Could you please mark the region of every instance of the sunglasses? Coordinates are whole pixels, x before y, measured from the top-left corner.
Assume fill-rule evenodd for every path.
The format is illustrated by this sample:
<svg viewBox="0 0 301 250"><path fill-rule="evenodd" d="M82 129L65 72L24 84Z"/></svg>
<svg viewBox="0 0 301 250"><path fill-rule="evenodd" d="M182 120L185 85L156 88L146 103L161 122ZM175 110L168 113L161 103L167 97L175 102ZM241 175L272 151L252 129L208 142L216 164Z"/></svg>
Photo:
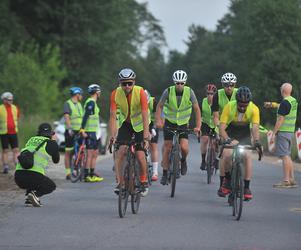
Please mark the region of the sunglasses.
<svg viewBox="0 0 301 250"><path fill-rule="evenodd" d="M179 85L184 85L186 83L182 82L177 82L174 84Z"/></svg>
<svg viewBox="0 0 301 250"><path fill-rule="evenodd" d="M214 93L212 92L207 92L207 95L214 95Z"/></svg>
<svg viewBox="0 0 301 250"><path fill-rule="evenodd" d="M123 82L120 84L124 87L128 86L132 86L133 84L133 82Z"/></svg>
<svg viewBox="0 0 301 250"><path fill-rule="evenodd" d="M13 99L5 99L8 101L13 101Z"/></svg>
<svg viewBox="0 0 301 250"><path fill-rule="evenodd" d="M242 108L246 108L249 104L249 102L237 102L238 107Z"/></svg>
<svg viewBox="0 0 301 250"><path fill-rule="evenodd" d="M223 83L223 87L229 88L230 86L231 88L235 87L235 84L231 83Z"/></svg>

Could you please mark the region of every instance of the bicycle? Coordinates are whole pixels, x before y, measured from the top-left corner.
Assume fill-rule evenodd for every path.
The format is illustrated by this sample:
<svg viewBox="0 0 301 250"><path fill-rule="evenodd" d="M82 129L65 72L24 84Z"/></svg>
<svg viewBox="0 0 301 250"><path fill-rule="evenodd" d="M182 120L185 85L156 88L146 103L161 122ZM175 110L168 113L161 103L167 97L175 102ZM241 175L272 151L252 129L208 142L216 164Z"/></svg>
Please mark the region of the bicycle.
<svg viewBox="0 0 301 250"><path fill-rule="evenodd" d="M256 147L248 145L241 145L239 144L235 145L231 145L223 144L220 153L219 157L221 157L224 149L233 149L232 158L231 180L231 184L232 190L228 198L229 205L232 206L232 215L235 216L237 221L240 220L242 213L244 197L244 169L243 152L246 150L256 150L258 154L258 160L260 161L263 155L262 150Z"/></svg>
<svg viewBox="0 0 301 250"><path fill-rule="evenodd" d="M171 197L174 197L175 194L176 180L180 173L180 165L181 153L179 141L179 136L182 134L186 133L191 134L195 134L193 129L181 129L169 127L164 128L173 134L172 147L169 159L170 164L167 177L168 183L171 183Z"/></svg>
<svg viewBox="0 0 301 250"><path fill-rule="evenodd" d="M74 150L72 154L71 155L71 162L70 166L71 170L71 174L70 179L73 184L79 180L82 181L84 174L85 164L86 166L87 154L86 149L85 138L83 138L79 135L76 135L74 139L75 143L74 144Z"/></svg>
<svg viewBox="0 0 301 250"><path fill-rule="evenodd" d="M151 161L151 155L150 150L147 150L146 154L147 170L148 182L151 187L152 183L152 179L153 171L153 167Z"/></svg>
<svg viewBox="0 0 301 250"><path fill-rule="evenodd" d="M124 166L122 168L122 182L119 186L118 201L118 212L121 219L125 216L127 208L129 195L131 197L131 209L133 214L137 214L139 209L141 196L140 172L139 165L136 159L135 152L135 147L137 143L133 140L126 144L128 147L126 157L127 159ZM116 152L121 144L122 143L118 142L114 144L114 149ZM110 144L109 149L110 153L112 153L112 144Z"/></svg>
<svg viewBox="0 0 301 250"><path fill-rule="evenodd" d="M216 167L216 151L217 145L216 140L216 131L215 133L214 129L210 129L208 136L208 142L207 146L205 162L206 164L207 180L207 184L210 184L212 179L213 172L215 171L215 174L217 170Z"/></svg>

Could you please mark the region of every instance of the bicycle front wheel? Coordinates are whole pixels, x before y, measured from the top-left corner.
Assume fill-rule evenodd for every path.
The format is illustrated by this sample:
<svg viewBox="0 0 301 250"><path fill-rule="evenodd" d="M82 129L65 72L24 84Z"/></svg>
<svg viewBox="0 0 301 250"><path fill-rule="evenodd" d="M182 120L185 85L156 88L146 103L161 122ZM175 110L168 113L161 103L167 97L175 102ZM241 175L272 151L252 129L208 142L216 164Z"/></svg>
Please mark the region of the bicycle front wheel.
<svg viewBox="0 0 301 250"><path fill-rule="evenodd" d="M232 191L233 199L233 216L237 217L236 218L236 220L240 220L242 214L244 195L244 183L242 171L241 167L242 167L240 163L238 163L236 167L235 175L235 179Z"/></svg>
<svg viewBox="0 0 301 250"><path fill-rule="evenodd" d="M129 184L130 174L131 174L129 170L130 168L127 164L123 169L123 178L124 184L119 186L118 205L118 210L120 218L122 218L125 216L127 208L129 193Z"/></svg>
<svg viewBox="0 0 301 250"><path fill-rule="evenodd" d="M70 167L71 172L70 179L72 183L74 183L78 181L82 178L83 172L84 161L84 157L83 157L80 155L71 154Z"/></svg>
<svg viewBox="0 0 301 250"><path fill-rule="evenodd" d="M207 176L207 184L210 184L212 180L212 177L214 169L215 159L214 160L215 156L214 151L211 147L207 152L207 156L206 154L207 160L206 164Z"/></svg>
<svg viewBox="0 0 301 250"><path fill-rule="evenodd" d="M133 214L137 214L139 209L141 196L140 189L140 176L139 165L136 161L134 168L133 181L134 187L131 194L131 206L132 212Z"/></svg>
<svg viewBox="0 0 301 250"><path fill-rule="evenodd" d="M172 155L171 160L171 166L170 166L172 170L171 173L171 197L174 197L175 193L176 184L177 176L177 175L179 172L180 157L178 152L176 149L175 151Z"/></svg>

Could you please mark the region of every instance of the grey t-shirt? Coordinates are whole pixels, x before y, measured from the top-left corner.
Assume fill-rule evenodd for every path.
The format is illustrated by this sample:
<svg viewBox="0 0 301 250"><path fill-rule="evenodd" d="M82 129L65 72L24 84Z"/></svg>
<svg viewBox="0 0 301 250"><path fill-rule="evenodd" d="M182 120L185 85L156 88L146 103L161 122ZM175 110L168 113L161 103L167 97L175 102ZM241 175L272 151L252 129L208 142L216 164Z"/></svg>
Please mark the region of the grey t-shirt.
<svg viewBox="0 0 301 250"><path fill-rule="evenodd" d="M166 89L165 89L160 99L160 102L165 103L169 95L169 88L168 88ZM190 100L192 103L193 104L197 103L197 99L193 90L190 87ZM183 92L180 93L176 92L177 104L179 106L181 102L182 98Z"/></svg>

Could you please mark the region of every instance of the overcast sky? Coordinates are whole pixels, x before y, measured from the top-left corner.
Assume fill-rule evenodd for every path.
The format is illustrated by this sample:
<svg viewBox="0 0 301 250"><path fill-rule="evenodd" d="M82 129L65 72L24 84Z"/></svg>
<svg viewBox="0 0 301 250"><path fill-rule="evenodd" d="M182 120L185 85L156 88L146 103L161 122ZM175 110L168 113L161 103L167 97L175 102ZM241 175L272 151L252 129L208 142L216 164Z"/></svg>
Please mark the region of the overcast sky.
<svg viewBox="0 0 301 250"><path fill-rule="evenodd" d="M174 49L183 52L186 50L186 46L184 42L188 37L188 27L192 24L201 25L210 30L215 30L217 21L223 17L227 12L230 4L230 0L136 0L141 3L148 2L148 8L155 17L160 20L161 26L163 27L169 50Z"/></svg>

